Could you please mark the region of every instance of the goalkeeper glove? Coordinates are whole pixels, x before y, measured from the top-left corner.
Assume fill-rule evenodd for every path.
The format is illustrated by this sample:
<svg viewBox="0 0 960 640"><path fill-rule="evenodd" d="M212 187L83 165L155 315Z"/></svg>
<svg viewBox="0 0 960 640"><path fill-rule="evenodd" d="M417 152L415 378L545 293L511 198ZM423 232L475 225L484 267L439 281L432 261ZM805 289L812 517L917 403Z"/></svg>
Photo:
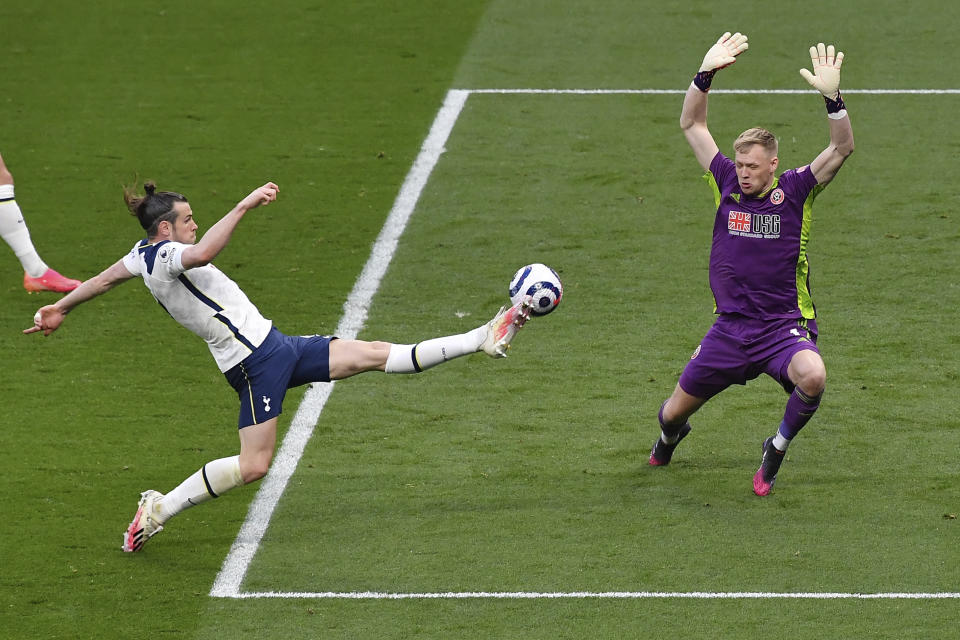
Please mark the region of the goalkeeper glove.
<svg viewBox="0 0 960 640"><path fill-rule="evenodd" d="M828 114L836 114L845 109L839 90L840 78L840 71L844 55L842 51L836 53L833 45L826 46L820 42L816 47L810 47L811 64L813 69L812 73L806 69L801 69L800 73L805 80L822 94L826 102Z"/></svg>
<svg viewBox="0 0 960 640"><path fill-rule="evenodd" d="M833 45L825 46L822 42L815 46L810 47L811 64L813 69L812 73L805 69L801 69L800 73L809 84L828 98L835 99L839 92L840 70L844 55L841 51L835 55L835 49Z"/></svg>
<svg viewBox="0 0 960 640"><path fill-rule="evenodd" d="M732 64L736 61L736 56L748 49L747 36L737 32L731 36L730 32L726 32L708 51L704 58L699 70L700 72L709 71L716 71Z"/></svg>
<svg viewBox="0 0 960 640"><path fill-rule="evenodd" d="M747 36L738 32L732 35L727 31L708 51L704 58L699 70L694 79L694 83L703 93L708 91L714 75L716 71L734 63L737 56L748 48Z"/></svg>

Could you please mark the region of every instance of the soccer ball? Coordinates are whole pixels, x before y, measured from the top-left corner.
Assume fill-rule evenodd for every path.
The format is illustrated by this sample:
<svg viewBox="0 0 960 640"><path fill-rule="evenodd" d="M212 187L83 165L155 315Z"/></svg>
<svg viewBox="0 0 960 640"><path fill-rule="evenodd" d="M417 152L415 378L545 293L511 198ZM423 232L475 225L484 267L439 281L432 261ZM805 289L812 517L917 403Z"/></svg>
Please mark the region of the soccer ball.
<svg viewBox="0 0 960 640"><path fill-rule="evenodd" d="M541 263L534 263L520 268L515 274L510 284L508 293L512 304L518 304L526 295L531 297L531 315L538 316L546 315L555 309L561 301L563 288L560 278L554 270Z"/></svg>

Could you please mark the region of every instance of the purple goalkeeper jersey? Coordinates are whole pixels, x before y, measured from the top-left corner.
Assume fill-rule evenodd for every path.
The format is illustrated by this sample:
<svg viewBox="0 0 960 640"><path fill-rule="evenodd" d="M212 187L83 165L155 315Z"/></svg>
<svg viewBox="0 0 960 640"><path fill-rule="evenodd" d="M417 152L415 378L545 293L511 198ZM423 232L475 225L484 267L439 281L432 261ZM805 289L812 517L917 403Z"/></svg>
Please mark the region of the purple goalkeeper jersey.
<svg viewBox="0 0 960 640"><path fill-rule="evenodd" d="M717 210L711 251L709 276L717 313L734 313L762 320L785 318L815 318L815 309L810 295L809 270L806 250L812 218L812 202L821 189L809 166L789 170L774 179L772 187L758 197L743 196L739 186L734 162L718 151L712 161L706 177L713 187Z"/></svg>

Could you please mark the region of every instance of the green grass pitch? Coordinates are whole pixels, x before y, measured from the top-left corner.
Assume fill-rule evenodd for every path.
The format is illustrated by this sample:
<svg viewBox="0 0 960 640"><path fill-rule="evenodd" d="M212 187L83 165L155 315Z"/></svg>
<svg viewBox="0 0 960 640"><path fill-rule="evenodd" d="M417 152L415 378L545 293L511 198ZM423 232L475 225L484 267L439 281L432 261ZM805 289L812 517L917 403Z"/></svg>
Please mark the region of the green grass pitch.
<svg viewBox="0 0 960 640"><path fill-rule="evenodd" d="M680 94L469 94L372 304L362 338L409 342L477 327L502 304L512 271L526 262L546 261L564 277L565 299L554 315L528 323L505 362L473 355L417 376L365 375L336 385L271 520L239 592L279 594L272 598L216 598L209 592L258 492L254 485L181 515L135 557L120 553L120 539L142 489L169 489L208 460L235 452L235 400L202 343L174 324L136 281L82 307L50 339L21 335L36 308L55 297L24 294L15 257L0 249L0 350L4 356L0 507L0 638L120 638L136 633L170 638L716 638L793 637L950 638L956 634L957 599L448 598L407 600L283 597L291 593L617 592L956 593L960 488L955 312L960 303L958 193L951 176L960 138L953 124L960 95L846 92L858 150L817 202L809 251L829 384L821 410L792 447L773 496L758 500L750 490L762 440L778 423L786 396L767 378L725 392L693 417L694 431L665 470L646 466L659 407L712 318L706 271L713 201L678 127ZM957 47L958 8L931 3L812 2L777 8L641 2L349 2L282 0L264 6L225 2L77 3L2 3L0 149L17 179L17 196L41 256L65 275L87 278L122 255L140 235L119 200L121 184L148 178L188 194L202 229L265 179L281 185L279 202L248 217L217 262L284 332L329 334L449 89L684 89L708 45L725 29L749 33L751 49L714 82L717 89L801 89L808 45L831 40L846 52L843 86L848 89L960 89L957 70L935 63ZM762 124L779 134L783 169L807 163L827 144L826 120L817 95L717 95L710 99L710 127L722 149L745 127ZM287 395L281 438L305 393Z"/></svg>

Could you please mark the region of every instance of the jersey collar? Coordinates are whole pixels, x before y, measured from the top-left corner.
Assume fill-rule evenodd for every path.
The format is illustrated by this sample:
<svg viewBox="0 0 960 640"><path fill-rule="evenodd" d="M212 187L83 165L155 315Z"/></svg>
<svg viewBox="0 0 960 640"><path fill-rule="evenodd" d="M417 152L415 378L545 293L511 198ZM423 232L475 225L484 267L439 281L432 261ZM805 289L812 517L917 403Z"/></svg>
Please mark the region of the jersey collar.
<svg viewBox="0 0 960 640"><path fill-rule="evenodd" d="M761 193L754 197L757 199L762 199L766 197L773 189L777 188L779 180L779 176L775 176L774 180L768 188Z"/></svg>

